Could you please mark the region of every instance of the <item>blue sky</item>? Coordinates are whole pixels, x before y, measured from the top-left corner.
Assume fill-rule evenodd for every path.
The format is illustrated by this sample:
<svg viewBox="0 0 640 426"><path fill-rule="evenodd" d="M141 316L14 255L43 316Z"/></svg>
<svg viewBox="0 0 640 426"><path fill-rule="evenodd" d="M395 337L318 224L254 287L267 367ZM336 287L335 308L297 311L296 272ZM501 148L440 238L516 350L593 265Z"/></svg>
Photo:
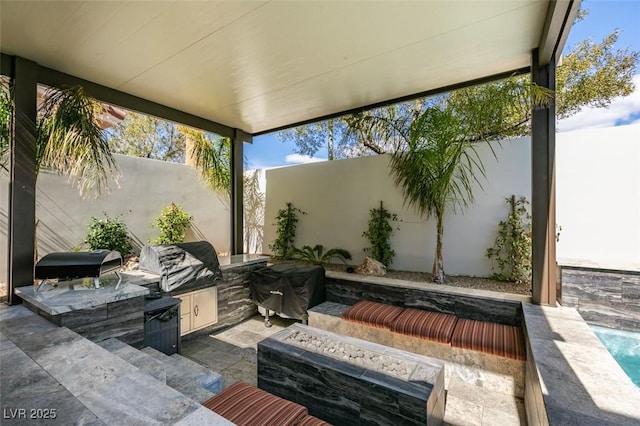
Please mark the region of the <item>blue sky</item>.
<svg viewBox="0 0 640 426"><path fill-rule="evenodd" d="M626 48L633 50L640 51L640 32L637 28L640 21L640 0L583 0L581 8L589 10L589 15L582 21L574 25L565 46L565 50L573 48L576 44L583 40L588 39L598 42L617 28L621 31L617 44L618 48ZM586 109L575 115L558 123L558 131L582 130L590 128L605 127L633 123L640 123L640 69L638 69L635 80L636 90L634 94L626 98L616 101L606 110L599 109L595 110ZM279 141L275 134L268 134L254 138L254 143L245 145L245 155L248 169L274 167L323 160L322 156L313 159L295 154L295 145L292 141L284 143Z"/></svg>

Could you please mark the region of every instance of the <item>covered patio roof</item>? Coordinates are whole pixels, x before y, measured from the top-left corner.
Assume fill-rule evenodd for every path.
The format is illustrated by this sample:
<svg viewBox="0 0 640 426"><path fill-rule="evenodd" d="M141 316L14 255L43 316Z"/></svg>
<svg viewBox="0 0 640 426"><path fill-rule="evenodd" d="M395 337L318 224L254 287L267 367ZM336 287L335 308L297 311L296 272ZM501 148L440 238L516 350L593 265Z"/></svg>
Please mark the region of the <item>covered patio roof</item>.
<svg viewBox="0 0 640 426"><path fill-rule="evenodd" d="M2 52L31 60L44 67L64 73L252 134L260 134L298 123L422 94L467 82L529 70L532 50L540 47L540 63L547 63L561 39L560 22L565 23L572 1L551 2L535 0L473 1L300 1L249 1L59 2L37 1L2 2L0 20Z"/></svg>
<svg viewBox="0 0 640 426"><path fill-rule="evenodd" d="M35 132L37 83L53 86L79 85L101 101L211 131L232 139L232 252L239 253L243 248L242 145L254 136L295 125L441 92L528 71L536 83L554 89L555 66L580 5L580 0L356 1L270 1L211 1L97 2L1 1L0 6L0 66L2 73L13 78L16 115L12 153L9 208L9 299L12 304L13 288L32 284L35 228ZM555 198L554 187L555 111L553 106L534 112L532 130L533 301L555 305Z"/></svg>

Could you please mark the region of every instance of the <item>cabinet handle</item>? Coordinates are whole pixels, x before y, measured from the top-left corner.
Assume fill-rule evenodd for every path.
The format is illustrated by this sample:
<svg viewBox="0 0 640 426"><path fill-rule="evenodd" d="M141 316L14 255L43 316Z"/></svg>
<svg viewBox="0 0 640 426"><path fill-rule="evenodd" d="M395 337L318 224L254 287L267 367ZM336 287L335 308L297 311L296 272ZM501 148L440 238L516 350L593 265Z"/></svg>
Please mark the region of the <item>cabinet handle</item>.
<svg viewBox="0 0 640 426"><path fill-rule="evenodd" d="M195 305L194 308L194 315L197 316L198 316L198 305Z"/></svg>

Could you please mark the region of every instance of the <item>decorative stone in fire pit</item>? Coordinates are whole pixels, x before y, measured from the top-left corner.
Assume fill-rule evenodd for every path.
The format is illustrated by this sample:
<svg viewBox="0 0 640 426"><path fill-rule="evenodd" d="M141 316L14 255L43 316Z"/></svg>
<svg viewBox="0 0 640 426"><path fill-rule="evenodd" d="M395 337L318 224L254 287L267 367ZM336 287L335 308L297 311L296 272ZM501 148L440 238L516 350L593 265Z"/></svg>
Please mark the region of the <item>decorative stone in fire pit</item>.
<svg viewBox="0 0 640 426"><path fill-rule="evenodd" d="M258 386L271 393L306 406L311 414L336 424L437 425L442 423L445 407L444 384L444 365L442 361L299 324L295 324L258 343Z"/></svg>

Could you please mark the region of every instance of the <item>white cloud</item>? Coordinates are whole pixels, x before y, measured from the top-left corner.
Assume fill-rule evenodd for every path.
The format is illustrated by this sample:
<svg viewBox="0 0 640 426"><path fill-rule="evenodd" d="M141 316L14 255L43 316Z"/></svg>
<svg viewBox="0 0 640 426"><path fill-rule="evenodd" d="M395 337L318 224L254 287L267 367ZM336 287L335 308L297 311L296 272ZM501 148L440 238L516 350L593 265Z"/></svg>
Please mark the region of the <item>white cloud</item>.
<svg viewBox="0 0 640 426"><path fill-rule="evenodd" d="M298 154L290 154L285 157L285 162L288 164L305 164L318 162L327 161L326 159L319 158L306 155Z"/></svg>
<svg viewBox="0 0 640 426"><path fill-rule="evenodd" d="M557 128L559 132L596 128L613 127L618 121L629 121L636 124L640 119L636 119L632 120L632 114L640 114L640 74L636 74L633 79L636 89L631 95L613 101L608 108L584 108L576 114L563 120L559 120Z"/></svg>

